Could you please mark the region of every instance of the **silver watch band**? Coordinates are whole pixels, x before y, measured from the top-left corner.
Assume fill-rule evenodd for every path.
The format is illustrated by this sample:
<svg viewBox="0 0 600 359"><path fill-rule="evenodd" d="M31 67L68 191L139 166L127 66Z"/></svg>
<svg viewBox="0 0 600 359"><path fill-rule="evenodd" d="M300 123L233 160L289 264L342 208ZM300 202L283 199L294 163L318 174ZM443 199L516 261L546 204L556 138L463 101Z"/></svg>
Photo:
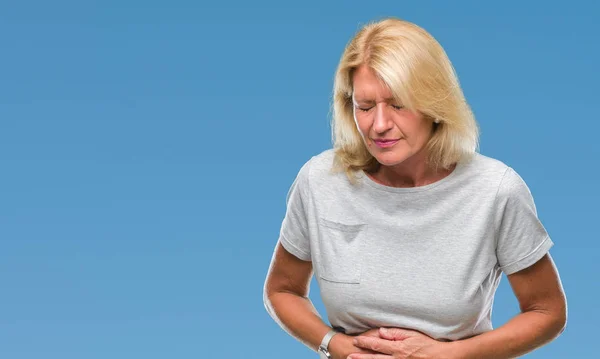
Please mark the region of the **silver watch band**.
<svg viewBox="0 0 600 359"><path fill-rule="evenodd" d="M328 358L329 356L329 352L328 347L331 340L334 335L338 333L338 332L332 329L324 336L324 337L320 345L319 350L320 351L327 355Z"/></svg>

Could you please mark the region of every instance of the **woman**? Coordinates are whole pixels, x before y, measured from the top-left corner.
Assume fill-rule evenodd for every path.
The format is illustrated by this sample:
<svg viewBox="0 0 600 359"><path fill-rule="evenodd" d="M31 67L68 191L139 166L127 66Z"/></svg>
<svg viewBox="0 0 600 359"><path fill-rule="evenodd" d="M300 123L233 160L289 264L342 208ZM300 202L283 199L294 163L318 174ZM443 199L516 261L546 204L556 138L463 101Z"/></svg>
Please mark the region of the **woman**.
<svg viewBox="0 0 600 359"><path fill-rule="evenodd" d="M264 300L268 312L290 334L319 353L321 358L514 358L542 346L558 336L566 326L566 302L558 274L548 250L554 245L538 218L532 195L522 178L504 163L477 153L478 129L450 62L441 46L430 34L414 24L391 18L362 27L345 49L335 76L333 114L333 148L314 156L302 166L288 193L286 213L265 285ZM491 328L492 301L503 271L507 275L522 312L500 328ZM331 327L325 325L308 298L309 284L314 270Z"/></svg>

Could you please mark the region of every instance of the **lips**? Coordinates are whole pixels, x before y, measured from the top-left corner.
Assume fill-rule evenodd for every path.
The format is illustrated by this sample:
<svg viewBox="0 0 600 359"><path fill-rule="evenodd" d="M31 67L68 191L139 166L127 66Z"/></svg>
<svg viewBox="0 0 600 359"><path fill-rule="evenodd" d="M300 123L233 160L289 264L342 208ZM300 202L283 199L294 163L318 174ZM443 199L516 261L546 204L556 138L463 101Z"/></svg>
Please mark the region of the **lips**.
<svg viewBox="0 0 600 359"><path fill-rule="evenodd" d="M373 140L375 144L379 147L383 148L392 146L400 140L401 139L383 139L379 140Z"/></svg>

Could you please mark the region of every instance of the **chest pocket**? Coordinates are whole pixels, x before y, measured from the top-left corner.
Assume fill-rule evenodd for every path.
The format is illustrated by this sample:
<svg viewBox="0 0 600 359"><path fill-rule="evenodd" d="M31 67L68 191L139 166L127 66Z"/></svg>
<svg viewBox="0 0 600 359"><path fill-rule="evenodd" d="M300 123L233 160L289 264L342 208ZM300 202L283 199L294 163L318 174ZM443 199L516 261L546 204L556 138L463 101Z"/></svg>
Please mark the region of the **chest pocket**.
<svg viewBox="0 0 600 359"><path fill-rule="evenodd" d="M353 284L359 284L361 279L362 269L362 260L361 255L364 245L364 235L366 224L351 224L334 221L323 218L319 218L319 250L318 259L319 277L324 280L331 282Z"/></svg>

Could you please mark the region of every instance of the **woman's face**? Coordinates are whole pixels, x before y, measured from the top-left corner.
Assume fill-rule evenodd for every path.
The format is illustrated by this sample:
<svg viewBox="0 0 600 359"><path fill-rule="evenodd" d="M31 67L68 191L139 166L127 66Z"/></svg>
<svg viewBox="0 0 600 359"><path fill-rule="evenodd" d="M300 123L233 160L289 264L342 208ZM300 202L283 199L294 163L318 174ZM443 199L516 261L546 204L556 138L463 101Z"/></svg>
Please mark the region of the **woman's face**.
<svg viewBox="0 0 600 359"><path fill-rule="evenodd" d="M368 66L363 65L354 72L353 79L353 88L354 116L356 124L370 153L383 165L390 166L399 164L419 153L424 156L422 151L430 138L432 129L432 121L425 119L421 114L412 112L402 107L402 104L395 103L392 94L387 87Z"/></svg>

